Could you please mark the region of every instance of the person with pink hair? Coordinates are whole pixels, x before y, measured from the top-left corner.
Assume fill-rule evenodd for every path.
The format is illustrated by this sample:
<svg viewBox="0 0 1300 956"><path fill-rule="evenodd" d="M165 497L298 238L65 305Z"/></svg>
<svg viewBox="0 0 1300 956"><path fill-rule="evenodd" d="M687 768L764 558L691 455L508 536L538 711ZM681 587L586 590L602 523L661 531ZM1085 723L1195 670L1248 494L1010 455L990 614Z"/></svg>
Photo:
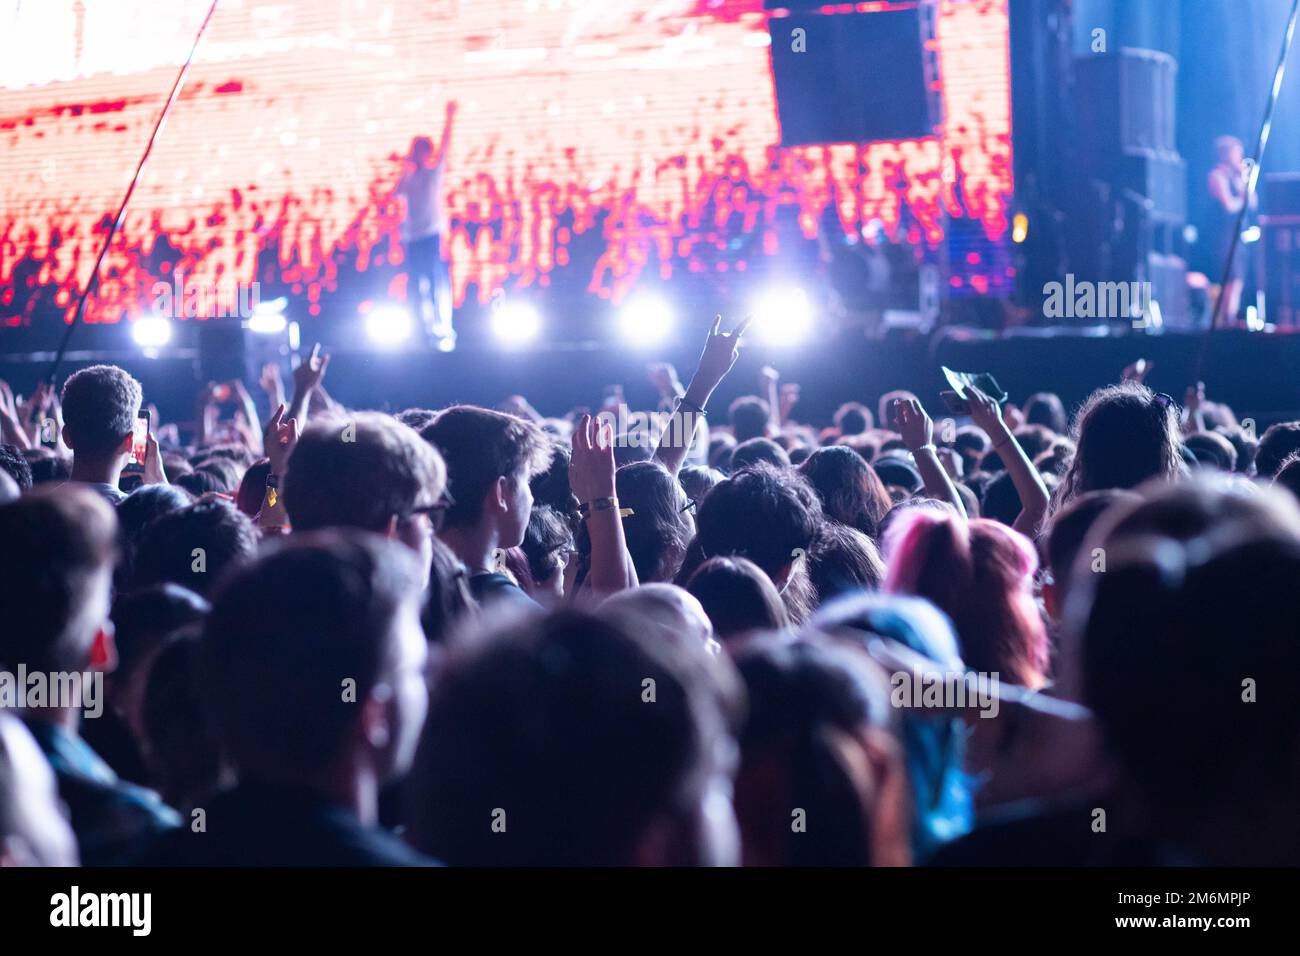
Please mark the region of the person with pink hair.
<svg viewBox="0 0 1300 956"><path fill-rule="evenodd" d="M1025 536L998 522L981 519L965 521L955 515L915 508L896 522L887 535L888 570L884 591L925 597L951 618L957 633L960 651L967 668L977 672L998 673L1000 680L1036 691L1048 681L1049 645L1046 629L1033 597L1032 582L1038 564L1034 547Z"/></svg>

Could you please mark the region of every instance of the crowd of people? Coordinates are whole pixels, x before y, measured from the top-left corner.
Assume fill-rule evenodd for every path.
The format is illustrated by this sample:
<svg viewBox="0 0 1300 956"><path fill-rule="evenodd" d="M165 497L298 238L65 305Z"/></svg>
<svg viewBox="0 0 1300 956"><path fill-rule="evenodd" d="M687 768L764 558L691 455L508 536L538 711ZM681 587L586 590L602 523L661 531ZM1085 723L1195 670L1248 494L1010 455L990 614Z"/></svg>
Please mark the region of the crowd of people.
<svg viewBox="0 0 1300 956"><path fill-rule="evenodd" d="M1283 619L1300 567L1300 421L1276 423L1259 436L1195 385L1180 403L1147 387L1136 365L1073 411L1046 391L1013 406L971 389L964 412L934 419L915 394L887 392L875 408L850 400L822 427L798 421L798 388L766 368L755 393L718 408L712 396L735 365L743 331L715 321L687 384L666 364L649 369L664 399L656 415L627 416L610 407L549 419L517 395L493 409L464 405L386 413L348 409L324 390L329 358L315 349L292 373L290 397L275 366L263 371L264 406L238 381L203 388L192 426L152 420L142 465L133 465L133 424L146 403L140 384L121 367L93 365L22 399L0 384L0 864L217 866L446 865L876 865L1293 864L1300 861L1300 643Z"/></svg>

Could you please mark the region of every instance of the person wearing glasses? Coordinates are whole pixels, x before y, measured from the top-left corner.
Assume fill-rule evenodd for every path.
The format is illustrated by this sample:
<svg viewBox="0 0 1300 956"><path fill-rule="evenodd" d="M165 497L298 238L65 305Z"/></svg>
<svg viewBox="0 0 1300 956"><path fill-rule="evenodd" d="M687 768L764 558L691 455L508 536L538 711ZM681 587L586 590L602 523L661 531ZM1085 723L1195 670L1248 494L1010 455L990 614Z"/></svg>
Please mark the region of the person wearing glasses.
<svg viewBox="0 0 1300 956"><path fill-rule="evenodd" d="M447 468L436 450L423 441L415 431L380 412L354 412L347 418L315 419L298 438L295 422L282 423L279 409L268 426L267 452L271 467L266 503L258 520L264 529L278 521L297 533L329 528L353 528L369 531L400 541L418 554L426 579L432 558L432 537L443 513L451 506L447 492Z"/></svg>

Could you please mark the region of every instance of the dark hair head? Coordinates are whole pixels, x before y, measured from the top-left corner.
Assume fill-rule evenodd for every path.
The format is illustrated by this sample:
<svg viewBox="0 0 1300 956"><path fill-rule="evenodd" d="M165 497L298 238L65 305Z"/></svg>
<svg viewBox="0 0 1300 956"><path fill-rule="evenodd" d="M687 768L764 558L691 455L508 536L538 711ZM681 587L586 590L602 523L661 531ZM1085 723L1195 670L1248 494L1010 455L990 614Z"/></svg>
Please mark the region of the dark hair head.
<svg viewBox="0 0 1300 956"><path fill-rule="evenodd" d="M1093 575L1082 632L1084 697L1096 716L1107 747L1173 837L1186 836L1175 828L1192 825L1223 840L1241 839L1205 826L1207 808L1244 820L1251 804L1292 807L1300 793L1300 778L1294 758L1300 737L1300 696L1290 690L1300 684L1300 645L1294 640L1291 608L1300 574L1300 543L1290 534L1240 534L1241 527L1221 528L1185 547L1160 536L1127 537L1110 550L1106 573ZM1289 690L1269 695L1265 686Z"/></svg>
<svg viewBox="0 0 1300 956"><path fill-rule="evenodd" d="M196 593L173 583L164 583L117 596L113 603L111 612L118 662L114 679L126 678L175 632L190 624L201 621L210 609L209 603Z"/></svg>
<svg viewBox="0 0 1300 956"><path fill-rule="evenodd" d="M1300 421L1276 423L1265 431L1259 442L1254 461L1257 475L1264 478L1274 477L1284 461L1293 454L1300 451Z"/></svg>
<svg viewBox="0 0 1300 956"><path fill-rule="evenodd" d="M418 508L436 504L446 484L446 470L440 456L412 430L379 412L356 412L348 419L330 418L314 420L303 433L291 455L283 482L284 503L294 531L310 531L330 527L349 527L383 534L395 516L402 520Z"/></svg>
<svg viewBox="0 0 1300 956"><path fill-rule="evenodd" d="M553 579L556 574L562 574L567 560L567 552L574 548L574 539L568 523L555 509L547 505L540 505L533 508L521 547L526 563L528 574L532 582L540 585Z"/></svg>
<svg viewBox="0 0 1300 956"><path fill-rule="evenodd" d="M719 471L711 467L703 465L689 465L684 467L679 471L678 480L689 499L698 506L713 487L725 480L725 476Z"/></svg>
<svg viewBox="0 0 1300 956"><path fill-rule="evenodd" d="M219 494L224 492L222 478L218 472L208 469L195 469L172 479L172 484L196 499L208 494Z"/></svg>
<svg viewBox="0 0 1300 956"><path fill-rule="evenodd" d="M983 431L976 426L967 425L958 428L952 443L954 450L962 457L964 465L964 473L969 475L977 471L979 462L990 447L990 441Z"/></svg>
<svg viewBox="0 0 1300 956"><path fill-rule="evenodd" d="M17 446L10 444L0 444L0 469L12 477L20 492L26 491L32 487L32 468Z"/></svg>
<svg viewBox="0 0 1300 956"><path fill-rule="evenodd" d="M1075 560L1082 551L1086 538L1101 516L1114 505L1135 505L1141 500L1135 492L1112 489L1085 493L1054 515L1046 534L1046 553L1050 570L1062 604Z"/></svg>
<svg viewBox="0 0 1300 956"><path fill-rule="evenodd" d="M872 414L866 406L857 402L849 402L840 406L833 418L834 423L840 435L845 436L861 434L870 430L874 424Z"/></svg>
<svg viewBox="0 0 1300 956"><path fill-rule="evenodd" d="M737 777L735 802L747 864L797 866L868 866L874 862L873 846L882 834L872 833L873 803L887 790L874 775L882 769L868 765L851 768L845 753L871 731L889 726L888 692L883 677L864 654L828 642L809 640L791 642L768 639L751 642L737 652L736 663L746 688L749 708L740 736L741 766ZM805 832L794 829L789 813L773 813L775 806L804 809L809 823ZM871 780L856 779L864 772Z"/></svg>
<svg viewBox="0 0 1300 956"><path fill-rule="evenodd" d="M885 575L885 565L873 540L857 529L835 522L826 522L809 554L808 573L818 598L818 603L823 603L843 594L860 590L877 590Z"/></svg>
<svg viewBox="0 0 1300 956"><path fill-rule="evenodd" d="M871 536L877 535L880 521L891 505L888 493L873 467L854 451L844 446L833 446L815 450L798 470L812 485L820 498L827 517Z"/></svg>
<svg viewBox="0 0 1300 956"><path fill-rule="evenodd" d="M671 581L679 568L695 530L695 525L689 510L690 502L677 480L656 460L623 465L616 472L616 491L620 506L631 509L633 513L622 519L627 548L642 583ZM578 534L578 549L590 556L590 540L584 523Z"/></svg>
<svg viewBox="0 0 1300 956"><path fill-rule="evenodd" d="M143 531L135 555L135 587L144 587L171 581L202 595L208 595L225 570L253 559L257 550L257 535L250 519L225 501L208 501L187 506L159 517Z"/></svg>
<svg viewBox="0 0 1300 956"><path fill-rule="evenodd" d="M1251 474L1254 465L1258 442L1239 425L1215 426L1214 433L1223 435L1232 445L1236 454L1235 471L1242 474Z"/></svg>
<svg viewBox="0 0 1300 956"><path fill-rule="evenodd" d="M731 434L724 432L712 432L709 437L708 456L708 465L724 473L730 472L732 453L737 444L736 440Z"/></svg>
<svg viewBox="0 0 1300 956"><path fill-rule="evenodd" d="M432 551L430 572L421 622L427 639L434 644L444 644L461 621L475 614L479 607L469 588L467 569L451 549L436 536L430 538Z"/></svg>
<svg viewBox="0 0 1300 956"><path fill-rule="evenodd" d="M244 469L233 459L220 456L212 456L196 462L192 475L197 476L211 476L211 490L224 495L232 495L239 489Z"/></svg>
<svg viewBox="0 0 1300 956"><path fill-rule="evenodd" d="M366 701L376 686L391 677L396 661L396 622L404 603L417 600L423 575L409 547L373 535L350 529L294 536L274 552L235 571L218 590L205 625L200 656L201 678L218 737L240 769L262 779L297 779L322 772L340 755ZM349 680L356 693L350 698L344 692Z"/></svg>
<svg viewBox="0 0 1300 956"><path fill-rule="evenodd" d="M1049 392L1036 392L1028 398L1023 409L1024 419L1027 424L1043 426L1058 435L1066 435L1068 428L1068 418L1063 403L1057 394Z"/></svg>
<svg viewBox="0 0 1300 956"><path fill-rule="evenodd" d="M1191 450L1200 465L1212 467L1229 473L1237 471L1236 450L1230 441L1224 436L1215 432L1202 432L1189 435L1184 439L1185 447Z"/></svg>
<svg viewBox="0 0 1300 956"><path fill-rule="evenodd" d="M873 459L872 466L883 485L887 488L898 488L910 495L919 492L924 484L924 480L909 458L901 454L882 454Z"/></svg>
<svg viewBox="0 0 1300 956"><path fill-rule="evenodd" d="M761 464L747 469L715 487L699 508L697 521L702 557L737 555L749 558L770 576L774 576L798 557L795 551L810 549L823 520L822 508L816 493L801 475L788 470L783 471Z"/></svg>
<svg viewBox="0 0 1300 956"><path fill-rule="evenodd" d="M561 441L552 440L552 457L546 468L534 475L530 482L535 507L548 506L565 519L572 531L577 528L581 519L578 510L579 503L572 491L569 479L569 467L572 455L570 447Z"/></svg>
<svg viewBox="0 0 1300 956"><path fill-rule="evenodd" d="M1300 502L1300 453L1295 453L1288 457L1278 469L1273 483L1284 488Z"/></svg>
<svg viewBox="0 0 1300 956"><path fill-rule="evenodd" d="M550 438L533 423L508 414L468 405L456 405L445 410L419 434L438 449L446 463L448 488L455 502L446 514L445 525L454 528L475 526L482 516L484 498L493 484L500 478L519 478L527 482L546 469L551 460L553 444Z"/></svg>
<svg viewBox="0 0 1300 956"><path fill-rule="evenodd" d="M729 407L728 412L735 439L738 444L753 438L765 437L770 424L770 410L767 402L755 396L743 396L734 400Z"/></svg>
<svg viewBox="0 0 1300 956"><path fill-rule="evenodd" d="M154 782L166 802L184 812L202 804L217 791L222 781L224 766L221 748L213 733L205 707L198 669L201 627L195 623L173 634L163 644L149 669L141 709L146 760Z"/></svg>
<svg viewBox="0 0 1300 956"><path fill-rule="evenodd" d="M142 404L142 390L139 382L119 367L108 365L96 365L78 371L68 378L63 387L61 399L65 431L74 449L92 456L103 456L113 453L132 432L134 423Z"/></svg>
<svg viewBox="0 0 1300 956"><path fill-rule="evenodd" d="M63 456L50 453L42 448L38 454L34 448L24 453L31 468L33 487L45 484L53 484L66 482L70 476L70 462Z"/></svg>
<svg viewBox="0 0 1300 956"><path fill-rule="evenodd" d="M767 438L757 437L740 442L732 452L730 466L733 474L761 462L779 468L789 468L791 464L788 454L779 444Z"/></svg>
<svg viewBox="0 0 1300 956"><path fill-rule="evenodd" d="M438 412L432 409L413 407L399 412L394 416L397 421L417 432L437 418Z"/></svg>
<svg viewBox="0 0 1300 956"><path fill-rule="evenodd" d="M742 557L717 557L706 560L697 567L686 584L686 589L698 599L709 617L718 640L723 641L756 632L782 630L790 626L789 617L780 595L769 576L752 562Z"/></svg>
<svg viewBox="0 0 1300 956"><path fill-rule="evenodd" d="M1125 383L1095 390L1084 403L1075 419L1073 436L1077 450L1056 492L1053 511L1083 492L1113 488L1133 488L1152 478L1173 478L1181 468L1180 441L1176 410L1171 402L1142 385Z"/></svg>
<svg viewBox="0 0 1300 956"><path fill-rule="evenodd" d="M73 485L34 489L16 501L0 506L0 539L9 558L0 579L0 606L5 609L4 627L0 627L0 666L26 665L30 670L55 671L82 670L93 642L107 612L108 579L116 554L118 530L112 507L93 491Z"/></svg>
<svg viewBox="0 0 1300 956"><path fill-rule="evenodd" d="M609 621L566 611L504 625L473 647L453 656L439 674L412 783L415 800L412 843L451 865L624 865L633 863L651 824L668 822L675 828L671 863L710 863L697 818L701 795L720 768L727 734L716 696L702 668L690 667L670 648ZM643 702L647 687L653 687L654 704ZM491 824L498 818L507 824L497 832Z"/></svg>
<svg viewBox="0 0 1300 956"><path fill-rule="evenodd" d="M985 484L980 504L980 513L982 517L997 521L1008 526L1012 526L1021 512L1023 506L1011 475L1005 471L999 471Z"/></svg>

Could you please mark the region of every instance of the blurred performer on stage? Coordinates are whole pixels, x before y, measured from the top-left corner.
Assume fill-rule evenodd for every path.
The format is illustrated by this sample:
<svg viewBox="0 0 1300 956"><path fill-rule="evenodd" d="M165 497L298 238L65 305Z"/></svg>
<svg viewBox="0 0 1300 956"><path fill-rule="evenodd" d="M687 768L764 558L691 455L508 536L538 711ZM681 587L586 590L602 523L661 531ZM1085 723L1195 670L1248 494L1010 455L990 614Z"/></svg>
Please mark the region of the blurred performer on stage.
<svg viewBox="0 0 1300 956"><path fill-rule="evenodd" d="M394 192L404 200L402 231L407 267L407 301L419 317L431 346L448 352L454 347L455 335L452 325L451 290L443 255L441 239L445 228L442 194L445 164L456 105L448 102L444 126L435 157L433 142L426 136L416 137L412 142L401 179Z"/></svg>
<svg viewBox="0 0 1300 956"><path fill-rule="evenodd" d="M1223 278L1221 271L1226 263L1239 215L1245 202L1248 178L1248 165L1244 158L1244 148L1241 141L1231 136L1222 136L1215 140L1217 163L1208 175L1208 189L1213 202L1207 235L1213 238L1212 282ZM1236 253L1231 272L1225 281L1221 292L1226 298L1220 316L1226 325L1236 321L1249 262L1247 248L1239 247ZM1251 196L1252 209L1257 203L1257 197Z"/></svg>

